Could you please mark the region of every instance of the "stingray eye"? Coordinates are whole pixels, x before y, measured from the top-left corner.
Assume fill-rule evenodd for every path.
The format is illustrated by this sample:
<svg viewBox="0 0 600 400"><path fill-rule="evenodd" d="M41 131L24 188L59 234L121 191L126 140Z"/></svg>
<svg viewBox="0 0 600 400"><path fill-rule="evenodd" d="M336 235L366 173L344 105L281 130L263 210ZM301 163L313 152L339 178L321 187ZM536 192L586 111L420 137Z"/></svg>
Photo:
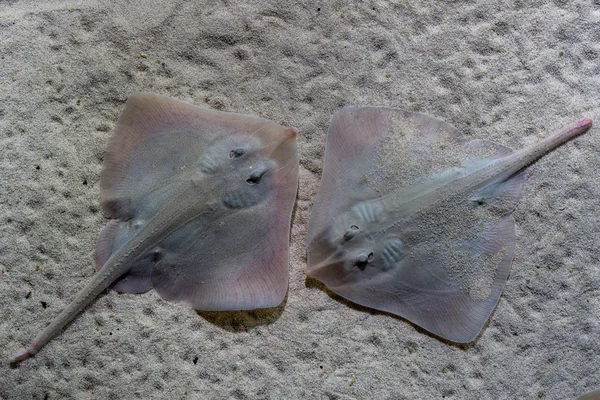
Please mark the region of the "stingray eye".
<svg viewBox="0 0 600 400"><path fill-rule="evenodd" d="M344 240L348 241L355 237L358 232L359 232L359 228L355 225L352 225L344 234Z"/></svg>
<svg viewBox="0 0 600 400"><path fill-rule="evenodd" d="M267 171L265 168L258 168L252 172L249 177L246 181L249 184L258 184L264 175Z"/></svg>
<svg viewBox="0 0 600 400"><path fill-rule="evenodd" d="M246 150L244 148L240 147L237 148L233 150L229 153L229 157L230 159L234 158L238 158L245 154Z"/></svg>
<svg viewBox="0 0 600 400"><path fill-rule="evenodd" d="M372 252L368 254L363 252L364 253L359 254L357 258L355 263L358 268L362 270L364 270L369 262L371 262L373 258L373 254Z"/></svg>

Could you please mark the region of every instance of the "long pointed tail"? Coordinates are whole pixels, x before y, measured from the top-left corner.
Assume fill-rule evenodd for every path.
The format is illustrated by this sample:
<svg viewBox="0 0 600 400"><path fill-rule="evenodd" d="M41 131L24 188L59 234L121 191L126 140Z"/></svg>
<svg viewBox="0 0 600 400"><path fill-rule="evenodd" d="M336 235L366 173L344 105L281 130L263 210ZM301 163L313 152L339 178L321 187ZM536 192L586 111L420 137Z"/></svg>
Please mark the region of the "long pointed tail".
<svg viewBox="0 0 600 400"><path fill-rule="evenodd" d="M566 142L587 131L592 125L592 120L589 118L584 118L580 120L555 131L548 137L531 147L514 153L514 157L519 158L521 162L517 163L514 163L515 167L511 173L515 173L519 170L531 164L544 155Z"/></svg>
<svg viewBox="0 0 600 400"><path fill-rule="evenodd" d="M47 326L36 336L29 346L18 351L9 362L14 363L18 363L34 355L51 340L60 333L62 329L66 326L97 297L105 289L125 272L119 266L115 265L109 260L104 267L95 274L90 282L82 289L77 294L74 300Z"/></svg>

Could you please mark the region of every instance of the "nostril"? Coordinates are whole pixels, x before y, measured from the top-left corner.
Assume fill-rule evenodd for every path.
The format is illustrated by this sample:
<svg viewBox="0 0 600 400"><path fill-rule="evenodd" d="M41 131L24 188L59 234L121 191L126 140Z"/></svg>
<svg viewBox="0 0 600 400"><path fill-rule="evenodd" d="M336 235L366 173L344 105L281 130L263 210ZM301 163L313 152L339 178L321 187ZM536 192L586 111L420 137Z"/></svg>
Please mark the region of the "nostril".
<svg viewBox="0 0 600 400"><path fill-rule="evenodd" d="M231 159L240 157L245 154L245 149L241 147L235 149L230 152L229 157Z"/></svg>
<svg viewBox="0 0 600 400"><path fill-rule="evenodd" d="M368 257L365 253L361 253L357 258L357 263L360 264L366 263L368 261Z"/></svg>
<svg viewBox="0 0 600 400"><path fill-rule="evenodd" d="M348 241L349 240L355 237L359 230L359 229L356 225L352 225L345 233L344 236L344 240Z"/></svg>
<svg viewBox="0 0 600 400"><path fill-rule="evenodd" d="M358 268L362 270L364 270L369 262L372 261L373 257L373 253L372 252L368 254L362 253L358 255L355 263Z"/></svg>
<svg viewBox="0 0 600 400"><path fill-rule="evenodd" d="M249 184L258 184L266 172L267 170L263 168L258 168L251 173L249 177L246 181Z"/></svg>

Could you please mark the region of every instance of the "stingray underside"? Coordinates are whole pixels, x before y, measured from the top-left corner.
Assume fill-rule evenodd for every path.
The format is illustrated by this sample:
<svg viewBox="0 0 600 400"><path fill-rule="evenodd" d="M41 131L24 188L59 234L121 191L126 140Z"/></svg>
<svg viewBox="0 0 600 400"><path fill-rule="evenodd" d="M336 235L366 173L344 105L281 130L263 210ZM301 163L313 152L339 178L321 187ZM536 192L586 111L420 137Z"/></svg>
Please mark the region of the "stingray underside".
<svg viewBox="0 0 600 400"><path fill-rule="evenodd" d="M96 262L99 269L119 252L131 252L129 271L113 284L114 290L136 293L155 288L165 299L187 303L196 309L209 310L249 309L275 306L281 302L287 289L289 235L291 214L297 189L298 165L294 131L264 119L244 115L207 110L190 104L154 94L137 94L130 97L114 131L114 136L108 148L101 180L101 203L104 214L112 220L101 231L96 250Z"/></svg>
<svg viewBox="0 0 600 400"><path fill-rule="evenodd" d="M322 181L310 218L307 243L309 275L323 282L336 293L355 303L398 315L439 336L458 343L470 342L476 338L498 302L509 273L514 254L515 234L514 220L510 214L523 194L524 175L522 171L503 179L488 179L481 185L477 179L488 166L512 153L509 148L482 140L470 140L450 125L428 115L388 108L344 108L334 115L328 133Z"/></svg>

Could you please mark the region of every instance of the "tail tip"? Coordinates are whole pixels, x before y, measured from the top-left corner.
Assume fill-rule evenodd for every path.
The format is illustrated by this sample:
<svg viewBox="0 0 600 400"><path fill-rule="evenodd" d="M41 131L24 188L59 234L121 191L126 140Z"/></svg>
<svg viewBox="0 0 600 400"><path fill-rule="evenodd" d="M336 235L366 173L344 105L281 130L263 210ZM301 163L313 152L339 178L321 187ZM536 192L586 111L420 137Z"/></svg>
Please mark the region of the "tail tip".
<svg viewBox="0 0 600 400"><path fill-rule="evenodd" d="M592 124L592 119L590 118L583 118L577 122L577 128L587 128L591 126Z"/></svg>
<svg viewBox="0 0 600 400"><path fill-rule="evenodd" d="M17 364L25 360L34 355L34 353L28 348L23 348L16 352L10 360L10 364Z"/></svg>

